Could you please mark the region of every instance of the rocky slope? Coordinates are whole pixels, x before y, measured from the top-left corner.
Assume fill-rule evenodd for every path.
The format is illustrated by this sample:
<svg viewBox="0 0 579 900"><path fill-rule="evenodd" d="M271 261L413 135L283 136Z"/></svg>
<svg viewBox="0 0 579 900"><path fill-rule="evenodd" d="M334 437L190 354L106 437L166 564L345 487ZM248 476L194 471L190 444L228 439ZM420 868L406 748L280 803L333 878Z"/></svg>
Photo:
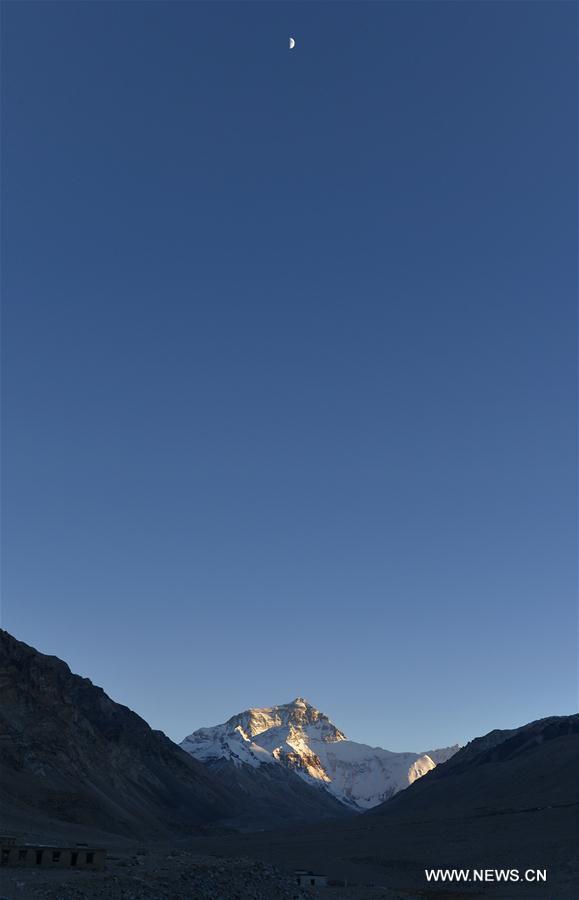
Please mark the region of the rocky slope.
<svg viewBox="0 0 579 900"><path fill-rule="evenodd" d="M75 824L77 828L136 836L182 833L203 827L264 828L344 816L344 806L316 785L307 785L290 770L271 771L269 779L235 778L228 764L212 771L158 731L154 731L136 713L115 702L87 679L72 674L68 666L56 657L46 656L0 630L0 829L56 835L63 832L63 823Z"/></svg>
<svg viewBox="0 0 579 900"><path fill-rule="evenodd" d="M46 656L0 630L0 817L4 828L11 822L58 820L127 834L156 833L199 826L217 820L239 809L239 799L223 788L202 764L198 763L160 732L154 731L137 714L113 701L89 680L72 674L67 665L56 657Z"/></svg>
<svg viewBox="0 0 579 900"><path fill-rule="evenodd" d="M453 755L459 747L451 747L424 753L396 753L350 741L326 716L301 697L290 703L268 708L254 708L234 716L222 725L195 730L180 745L195 758L221 771L225 762L240 775L254 769L253 781L258 783L261 777L271 777L271 769L278 767L294 773L309 785L322 787L329 794L351 809L358 810L374 807L395 794Z"/></svg>
<svg viewBox="0 0 579 900"><path fill-rule="evenodd" d="M376 815L411 815L415 813L436 815L439 805L443 804L446 813L469 808L476 814L483 814L487 811L538 809L577 802L579 791L579 715L562 717L549 717L512 730L496 730L471 741L443 765L439 766L419 784L415 784L403 797L397 797L371 811Z"/></svg>

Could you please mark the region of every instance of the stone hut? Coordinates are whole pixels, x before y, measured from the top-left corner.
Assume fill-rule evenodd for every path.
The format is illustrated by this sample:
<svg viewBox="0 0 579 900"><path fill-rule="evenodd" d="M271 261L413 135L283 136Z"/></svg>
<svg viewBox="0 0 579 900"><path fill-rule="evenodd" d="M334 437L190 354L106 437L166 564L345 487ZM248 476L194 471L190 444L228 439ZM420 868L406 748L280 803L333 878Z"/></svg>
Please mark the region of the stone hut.
<svg viewBox="0 0 579 900"><path fill-rule="evenodd" d="M105 864L106 852L103 848L95 848L80 844L73 846L46 845L18 843L13 839L2 836L0 840L0 866L43 867L77 868L87 870L102 870Z"/></svg>

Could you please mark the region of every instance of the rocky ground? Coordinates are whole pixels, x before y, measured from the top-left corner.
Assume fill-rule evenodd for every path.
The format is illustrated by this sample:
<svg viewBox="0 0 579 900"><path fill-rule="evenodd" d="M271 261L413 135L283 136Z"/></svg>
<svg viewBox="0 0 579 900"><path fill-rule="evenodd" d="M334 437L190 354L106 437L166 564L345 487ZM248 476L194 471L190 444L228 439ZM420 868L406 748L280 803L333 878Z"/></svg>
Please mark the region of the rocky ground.
<svg viewBox="0 0 579 900"><path fill-rule="evenodd" d="M244 858L222 858L199 855L187 850L141 850L125 852L115 850L107 859L106 869L102 873L69 869L4 868L0 870L0 900L317 900L427 900L473 900L473 893L466 894L457 889L451 895L445 892L393 890L368 884L332 886L307 890L300 889L288 875L271 865Z"/></svg>
<svg viewBox="0 0 579 900"><path fill-rule="evenodd" d="M76 870L5 868L0 875L0 900L98 900L175 900L271 900L293 900L304 896L291 881L272 866L245 859L220 859L213 857L199 857L185 851L174 851L164 854L142 851L135 854L110 857L103 872L93 872Z"/></svg>
<svg viewBox="0 0 579 900"><path fill-rule="evenodd" d="M316 900L428 900L460 900L473 895L457 891L453 894L392 890L382 887L367 885L334 886L308 891L300 889L293 880L274 866L245 858L220 858L212 856L202 856L187 850L143 849L122 852L117 849L108 856L105 871L97 872L68 869L46 869L6 867L0 870L0 900Z"/></svg>
<svg viewBox="0 0 579 900"><path fill-rule="evenodd" d="M88 872L65 870L3 869L0 874L0 900L317 900L423 900L450 900L473 899L472 894L394 891L370 885L333 886L309 891L301 890L291 879L272 866L245 859L221 859L197 856L179 850L163 858L151 853L148 859L138 856L110 859L104 872Z"/></svg>

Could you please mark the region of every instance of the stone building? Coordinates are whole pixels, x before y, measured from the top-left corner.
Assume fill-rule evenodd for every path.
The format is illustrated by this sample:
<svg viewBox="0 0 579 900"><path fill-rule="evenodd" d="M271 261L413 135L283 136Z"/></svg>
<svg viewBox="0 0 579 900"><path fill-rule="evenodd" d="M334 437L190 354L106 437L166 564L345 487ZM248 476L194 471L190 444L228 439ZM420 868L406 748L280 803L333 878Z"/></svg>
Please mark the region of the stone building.
<svg viewBox="0 0 579 900"><path fill-rule="evenodd" d="M47 867L74 867L87 870L102 870L105 864L106 852L103 848L92 848L80 843L75 846L44 845L19 843L13 838L2 836L0 840L0 866Z"/></svg>
<svg viewBox="0 0 579 900"><path fill-rule="evenodd" d="M309 870L295 870L294 875L295 881L298 886L308 889L314 889L327 886L328 881L327 876L319 874Z"/></svg>

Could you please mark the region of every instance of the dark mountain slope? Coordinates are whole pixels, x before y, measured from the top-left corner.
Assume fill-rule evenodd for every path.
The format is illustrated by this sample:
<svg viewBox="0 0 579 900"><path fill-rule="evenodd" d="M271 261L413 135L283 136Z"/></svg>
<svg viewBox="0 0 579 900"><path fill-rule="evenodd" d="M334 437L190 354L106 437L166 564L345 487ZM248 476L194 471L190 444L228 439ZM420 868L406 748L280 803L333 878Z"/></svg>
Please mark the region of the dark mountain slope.
<svg viewBox="0 0 579 900"><path fill-rule="evenodd" d="M244 815L229 823L247 830L261 830L265 827L281 827L299 822L308 823L331 819L343 819L355 814L321 787L307 784L295 773L277 765L265 765L257 769L246 766L239 767L227 760L217 760L206 764L210 772L215 775L221 784L236 794L246 797L248 801Z"/></svg>
<svg viewBox="0 0 579 900"><path fill-rule="evenodd" d="M208 771L160 732L152 730L136 713L113 701L89 680L72 674L67 665L56 657L45 656L0 630L0 784L3 828L11 822L50 818L126 834L160 833L202 825L239 810L239 800L226 791Z"/></svg>
<svg viewBox="0 0 579 900"><path fill-rule="evenodd" d="M346 815L345 807L324 791L306 784L293 772L270 771L262 778L238 771L232 764L211 768L198 761L126 707L114 702L88 679L72 674L68 666L56 657L43 655L0 629L0 829L56 833L59 822L135 837L176 833L181 835L213 822L248 829L315 821Z"/></svg>
<svg viewBox="0 0 579 900"><path fill-rule="evenodd" d="M372 810L370 814L391 816L440 815L441 808L448 815L497 813L504 810L519 810L572 803L578 801L579 715L565 717L549 717L509 731L494 731L483 737L474 739L451 758L415 783L403 794Z"/></svg>

